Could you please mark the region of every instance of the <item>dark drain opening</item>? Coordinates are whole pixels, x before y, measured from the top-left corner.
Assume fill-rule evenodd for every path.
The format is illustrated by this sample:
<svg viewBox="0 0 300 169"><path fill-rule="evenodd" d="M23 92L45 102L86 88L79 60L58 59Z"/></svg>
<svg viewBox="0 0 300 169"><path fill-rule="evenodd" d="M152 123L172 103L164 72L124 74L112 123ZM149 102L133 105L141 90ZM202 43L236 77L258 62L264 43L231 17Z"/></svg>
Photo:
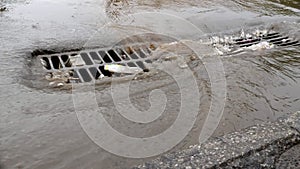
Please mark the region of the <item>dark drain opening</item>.
<svg viewBox="0 0 300 169"><path fill-rule="evenodd" d="M84 82L91 82L92 81L92 77L90 76L88 71L85 69L79 69L79 72Z"/></svg>
<svg viewBox="0 0 300 169"><path fill-rule="evenodd" d="M49 60L47 57L42 57L41 60L41 62L44 68L48 70L52 69L51 68Z"/></svg>
<svg viewBox="0 0 300 169"><path fill-rule="evenodd" d="M62 66L60 62L60 58L59 60L58 56L53 56L51 57L52 67L55 69L60 69Z"/></svg>
<svg viewBox="0 0 300 169"><path fill-rule="evenodd" d="M93 65L93 63L88 54L86 53L81 53L80 55L81 57L85 63L85 65Z"/></svg>
<svg viewBox="0 0 300 169"><path fill-rule="evenodd" d="M121 58L120 58L118 53L113 50L109 50L108 53L110 57L115 61L113 62L120 62L121 60Z"/></svg>
<svg viewBox="0 0 300 169"><path fill-rule="evenodd" d="M101 75L102 73L103 76L112 77L113 73L111 73L111 72L104 69L104 66L99 66L99 69L101 73L98 72L95 77L95 79L99 79L99 78Z"/></svg>
<svg viewBox="0 0 300 169"><path fill-rule="evenodd" d="M61 58L65 67L71 67L72 65L70 61L70 59L68 55L62 55Z"/></svg>

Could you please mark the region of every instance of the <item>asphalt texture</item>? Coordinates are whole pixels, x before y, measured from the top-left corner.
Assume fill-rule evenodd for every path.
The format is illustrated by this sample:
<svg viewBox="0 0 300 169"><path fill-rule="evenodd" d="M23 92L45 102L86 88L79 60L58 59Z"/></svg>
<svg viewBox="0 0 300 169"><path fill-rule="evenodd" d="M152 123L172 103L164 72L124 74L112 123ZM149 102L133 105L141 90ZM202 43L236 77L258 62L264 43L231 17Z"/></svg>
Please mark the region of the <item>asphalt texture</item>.
<svg viewBox="0 0 300 169"><path fill-rule="evenodd" d="M175 168L183 168L187 169L206 168L284 168L299 168L300 136L300 112L297 112L286 119L282 119L272 123L268 122L263 124L250 127L246 129L219 137L209 139L205 144L192 146L189 149L164 155L155 160L136 167L133 169Z"/></svg>

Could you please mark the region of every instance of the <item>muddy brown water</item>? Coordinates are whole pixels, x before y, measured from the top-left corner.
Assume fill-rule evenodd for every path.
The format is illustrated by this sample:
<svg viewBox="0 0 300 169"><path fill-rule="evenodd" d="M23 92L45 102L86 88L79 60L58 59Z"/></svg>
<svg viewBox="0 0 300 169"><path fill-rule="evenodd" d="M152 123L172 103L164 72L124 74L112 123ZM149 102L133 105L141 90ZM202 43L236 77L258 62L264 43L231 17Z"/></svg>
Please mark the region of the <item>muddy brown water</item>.
<svg viewBox="0 0 300 169"><path fill-rule="evenodd" d="M154 0L130 1L120 9L104 9L107 5L104 1L88 0L79 1L63 0L21 0L7 1L0 1L0 5L7 7L7 11L0 12L0 70L1 105L0 132L0 168L105 168L128 168L149 159L140 160L123 158L108 153L94 143L81 128L76 115L70 91L53 90L47 87L47 82L41 78L43 72L35 73L42 69L32 66L36 60L29 55L35 49L63 50L78 49L85 45L100 27L112 20L116 28L123 15L146 11L155 11L167 13L182 17L200 28L204 34L222 34L231 30L247 29L254 26L261 27L273 25L279 30L300 39L300 2L295 0L282 1L268 0L243 1L239 0L226 1L222 0L206 1L185 1L181 0L171 1ZM213 136L217 136L237 130L266 121L273 121L288 114L300 110L300 80L300 51L299 47L252 52L222 58L227 82L227 97L223 117ZM131 89L133 94L132 101L135 106L143 111L150 107L148 100L150 90L157 89L165 91L168 99L167 110L165 117L149 126L130 123L119 116L116 112L109 96L109 89L100 86L96 93L99 106L104 104L107 110L105 115L113 127L128 135L138 137L155 135L168 128L177 116L178 108L178 86L174 84L171 78L162 73L133 83ZM202 94L200 112L207 112L210 99L209 79L205 68L199 63L195 68L198 74L198 85ZM173 150L179 150L196 143L206 113L202 113L194 127L185 140ZM101 41L95 45L105 46L113 42L113 37L100 36ZM175 25L174 30L178 30L179 35L184 25ZM199 35L193 37L187 36L186 39L197 39ZM144 29L152 29L150 25ZM152 20L154 25L158 20Z"/></svg>

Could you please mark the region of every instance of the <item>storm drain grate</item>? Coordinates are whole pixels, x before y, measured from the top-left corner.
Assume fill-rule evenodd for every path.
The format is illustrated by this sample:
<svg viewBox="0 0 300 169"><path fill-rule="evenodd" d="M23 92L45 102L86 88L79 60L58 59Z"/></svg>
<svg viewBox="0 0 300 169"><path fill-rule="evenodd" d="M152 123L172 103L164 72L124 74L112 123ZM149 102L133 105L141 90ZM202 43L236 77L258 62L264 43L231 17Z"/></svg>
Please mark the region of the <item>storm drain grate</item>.
<svg viewBox="0 0 300 169"><path fill-rule="evenodd" d="M220 55L229 54L234 54L242 52L245 50L255 50L270 49L275 47L280 48L285 47L293 47L300 46L300 42L296 39L279 32L272 31L266 30L257 30L251 33L246 33L242 30L238 36L215 36L211 37L211 42L212 44L219 53Z"/></svg>
<svg viewBox="0 0 300 169"><path fill-rule="evenodd" d="M252 36L250 35L249 37L241 38L234 40L234 45L236 45L240 47L247 47L258 44L261 42L265 41L278 46L298 46L300 45L299 41L291 38L287 36L281 34L277 32L272 32L274 33L268 33L264 35Z"/></svg>
<svg viewBox="0 0 300 169"><path fill-rule="evenodd" d="M46 79L50 81L54 84L55 82L60 81L56 86L63 85L63 83L80 82L90 82L104 77L119 76L125 74L129 74L133 71L137 72L138 70L145 72L149 71L145 65L145 63L152 63L154 59L150 57L152 52L157 48L157 45L154 43L149 44L125 46L120 46L112 48L102 48L98 49L86 50L75 52L69 52L56 54L46 55L42 55L38 56L43 66L47 73ZM123 69L119 71L111 71L106 68L117 69Z"/></svg>

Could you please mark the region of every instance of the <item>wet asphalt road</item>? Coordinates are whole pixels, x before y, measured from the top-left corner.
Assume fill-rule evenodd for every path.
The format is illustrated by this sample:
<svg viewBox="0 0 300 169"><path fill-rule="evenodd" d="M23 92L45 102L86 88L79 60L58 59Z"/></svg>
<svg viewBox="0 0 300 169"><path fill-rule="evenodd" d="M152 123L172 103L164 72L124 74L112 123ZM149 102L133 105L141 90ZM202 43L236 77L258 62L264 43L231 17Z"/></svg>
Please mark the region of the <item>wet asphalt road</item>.
<svg viewBox="0 0 300 169"><path fill-rule="evenodd" d="M29 56L31 52L38 49L51 49L57 51L76 49L86 45L87 40L94 35L97 30L112 18L117 26L119 16L111 13L113 9L105 10L105 2L92 0L76 1L63 0L59 1L20 0L8 1L3 0L0 4L5 6L9 9L0 13L0 66L0 89L1 114L0 123L0 163L2 168L127 168L145 161L121 158L106 152L91 141L80 126L74 108L71 91L54 90L48 87L48 83L43 79L43 73L41 67L35 67L37 60ZM224 115L215 134L217 136L267 121L273 121L289 113L299 110L299 79L300 75L299 48L283 50L276 50L270 52L246 54L222 59L226 75L228 93ZM273 24L281 30L299 38L299 3L295 1L288 1L294 3L279 4L268 1L232 1L228 2L216 1L203 2L193 1L130 1L129 5L120 10L121 15L142 11L160 11L182 16L200 28L204 33L221 32L226 30L246 28L254 25L261 26ZM178 94L176 85L167 85L172 83L168 77L161 74L134 84L134 90L138 93L152 89L160 88L167 92L170 99L169 112L175 112ZM145 135L152 135L168 127L174 118L174 115L163 120L163 124L155 124L153 129L145 127L143 131L139 125L133 125L126 127L127 123L117 119L113 119L114 127L129 135L136 135L141 136L146 131ZM207 107L209 88L209 78L203 67L199 66L195 68L199 73L199 83L200 89L203 94L201 111L206 112ZM177 150L196 143L201 122L206 115L203 113L189 136L178 146ZM109 98L102 97L102 93L108 93L108 89L100 87L99 92L99 104L106 104L108 117L119 117L111 115L115 112ZM142 109L148 106L147 98L148 92L134 95L133 101ZM110 44L112 37L101 36L97 46L105 46Z"/></svg>
<svg viewBox="0 0 300 169"><path fill-rule="evenodd" d="M250 168L277 168L281 169L286 168L299 168L299 150L300 137L299 132L300 122L299 118L300 112L292 113L288 118L278 120L275 122L267 122L244 129L238 132L231 133L220 137L212 138L206 143L199 145L195 145L185 150L165 155L152 161L136 167L137 168L148 168L146 169L155 168Z"/></svg>

